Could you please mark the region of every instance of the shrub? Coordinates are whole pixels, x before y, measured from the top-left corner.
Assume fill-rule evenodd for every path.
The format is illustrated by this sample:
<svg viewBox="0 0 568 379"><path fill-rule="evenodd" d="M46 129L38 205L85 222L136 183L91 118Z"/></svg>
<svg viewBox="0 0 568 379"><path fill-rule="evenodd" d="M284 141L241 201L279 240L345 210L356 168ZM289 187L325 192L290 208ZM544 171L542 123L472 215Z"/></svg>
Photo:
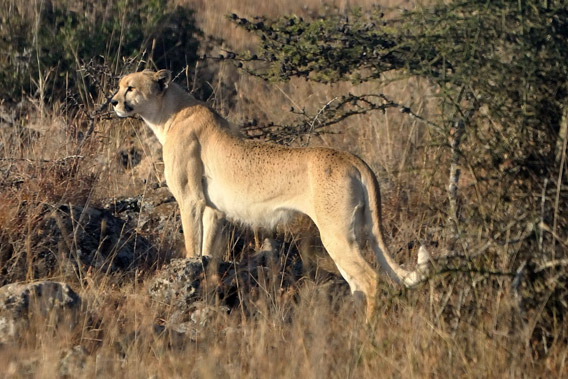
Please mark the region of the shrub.
<svg viewBox="0 0 568 379"><path fill-rule="evenodd" d="M194 11L181 6L171 7L168 0L145 0L101 2L93 1L75 2L60 0L51 2L39 2L30 7L27 2L17 1L3 2L0 6L3 15L0 27L0 48L4 53L0 58L0 92L5 100L17 102L24 96L39 97L41 101L61 99L67 95L79 93L83 104L91 104L101 90L111 90L103 82L105 77L98 77L81 68L104 64L108 69L107 75L116 75L139 67L130 67L135 57L139 65L179 70L195 62L201 31L195 26Z"/></svg>

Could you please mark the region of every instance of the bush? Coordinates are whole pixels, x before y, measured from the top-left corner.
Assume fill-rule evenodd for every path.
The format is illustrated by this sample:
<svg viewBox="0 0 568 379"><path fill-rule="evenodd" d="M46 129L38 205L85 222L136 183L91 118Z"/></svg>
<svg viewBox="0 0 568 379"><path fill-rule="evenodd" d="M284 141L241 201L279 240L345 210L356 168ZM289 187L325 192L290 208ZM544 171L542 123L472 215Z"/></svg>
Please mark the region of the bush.
<svg viewBox="0 0 568 379"><path fill-rule="evenodd" d="M3 2L0 6L3 15L0 27L0 48L4 53L0 58L0 92L6 101L17 102L27 95L42 101L62 99L68 94L79 93L83 104L90 104L100 91L111 90L104 82L107 78L94 75L84 67L107 66L106 74L114 76L137 68L141 65L179 70L195 62L201 31L195 26L194 11L178 5L174 10L167 0L153 0L115 1L103 3L95 1L73 2L66 0L58 0L51 2L40 2L32 7L26 2Z"/></svg>

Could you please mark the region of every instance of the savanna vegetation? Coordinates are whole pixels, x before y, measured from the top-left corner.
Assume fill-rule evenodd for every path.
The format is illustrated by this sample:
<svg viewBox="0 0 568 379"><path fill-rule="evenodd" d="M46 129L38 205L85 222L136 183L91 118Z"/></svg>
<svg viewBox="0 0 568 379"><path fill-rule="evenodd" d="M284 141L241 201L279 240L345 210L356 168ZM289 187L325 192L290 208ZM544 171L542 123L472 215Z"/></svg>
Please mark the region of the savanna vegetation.
<svg viewBox="0 0 568 379"><path fill-rule="evenodd" d="M83 1L65 0L2 0L0 10L0 284L37 282L46 279L68 283L84 301L76 323L67 328L57 327L47 318L30 315L29 328L10 340L0 338L0 361L7 377L95 376L228 377L555 376L567 375L568 301L568 80L568 11L563 1L395 1L308 1L240 2L172 0ZM170 260L183 255L178 213L163 183L159 144L139 119L115 119L107 104L120 75L145 68L168 68L191 93L212 105L251 138L300 146L325 145L355 153L369 163L381 182L387 239L399 262L414 263L418 244L426 245L433 255L431 278L419 288L403 290L381 275L376 316L367 323L317 240L317 230L304 218L277 229L280 257L302 256L303 271L291 283L284 269L267 269L252 293L244 283L235 287L239 305L226 307L218 293L203 300L215 311L179 315L174 306L148 297L148 286ZM216 253L228 262L245 262L255 246L253 232L237 225L229 228L227 249ZM179 317L192 319L191 327L180 328ZM76 359L72 371L60 362ZM6 322L0 316L0 332L6 332Z"/></svg>

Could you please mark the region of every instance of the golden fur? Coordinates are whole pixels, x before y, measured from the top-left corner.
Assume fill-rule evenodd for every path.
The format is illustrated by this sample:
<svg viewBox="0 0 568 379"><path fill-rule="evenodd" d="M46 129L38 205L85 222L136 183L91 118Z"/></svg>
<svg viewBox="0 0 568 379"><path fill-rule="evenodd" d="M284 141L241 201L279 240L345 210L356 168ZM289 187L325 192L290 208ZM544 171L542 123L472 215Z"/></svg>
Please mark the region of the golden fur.
<svg viewBox="0 0 568 379"><path fill-rule="evenodd" d="M391 257L383 238L379 185L371 169L360 159L351 154L326 148L292 148L246 140L233 131L228 123L209 107L196 100L171 81L171 73L165 69L157 72L147 71L130 74L121 79L118 90L112 101L116 114L124 118L138 113L154 132L163 146L163 157L167 184L180 206L187 257L211 253L221 218L226 218L255 226L271 227L298 212L308 215L318 228L325 248L350 286L352 293L366 296L368 315L373 311L378 275L360 254L367 241L381 265L394 280L407 286L412 286L424 280L427 270L429 254L422 246L419 251L417 269L411 272L404 270Z"/></svg>

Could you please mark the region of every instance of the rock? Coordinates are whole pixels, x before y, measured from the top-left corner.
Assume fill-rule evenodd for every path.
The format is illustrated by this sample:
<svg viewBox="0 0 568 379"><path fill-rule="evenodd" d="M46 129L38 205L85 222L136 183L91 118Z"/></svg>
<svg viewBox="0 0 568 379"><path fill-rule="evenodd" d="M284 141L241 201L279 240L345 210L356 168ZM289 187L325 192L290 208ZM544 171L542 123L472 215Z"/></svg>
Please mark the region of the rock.
<svg viewBox="0 0 568 379"><path fill-rule="evenodd" d="M151 187L143 196L141 195L135 197L116 199L105 204L103 209L111 211L113 215L132 225L136 225L137 229L145 233L155 233L162 232L166 226L170 226L173 222L181 226L181 222L176 214L178 207L173 196L164 184L164 186Z"/></svg>
<svg viewBox="0 0 568 379"><path fill-rule="evenodd" d="M87 349L81 345L77 345L70 349L65 350L62 357L59 361L57 370L59 375L64 378L76 378L84 376L84 372L89 356Z"/></svg>
<svg viewBox="0 0 568 379"><path fill-rule="evenodd" d="M198 326L203 327L210 323L211 320L219 315L226 314L230 311L229 307L225 306L213 306L204 302L197 302L194 303L190 312L190 319L193 324Z"/></svg>
<svg viewBox="0 0 568 379"><path fill-rule="evenodd" d="M48 227L56 236L60 236L58 243L63 246L63 250L69 251L71 255L75 255L83 264L106 271L124 270L135 267L142 261L150 257L152 250L148 242L133 230L122 220L106 210L94 208L62 205L45 219Z"/></svg>
<svg viewBox="0 0 568 379"><path fill-rule="evenodd" d="M3 367L3 374L5 378L30 378L37 377L37 368L40 364L40 358L36 356L33 356L25 359L12 360L8 363L6 367Z"/></svg>
<svg viewBox="0 0 568 379"><path fill-rule="evenodd" d="M105 273L130 270L139 267L145 263L155 263L155 250L146 239L139 234L123 220L115 216L108 210L91 207L84 207L72 205L61 205L57 206L45 205L45 209L40 216L31 239L33 258L33 278L40 278L48 277L56 273L73 276L78 269L85 270L91 268ZM0 282L2 284L25 279L27 268L21 273L22 267L14 264Z"/></svg>
<svg viewBox="0 0 568 379"><path fill-rule="evenodd" d="M209 256L201 258L173 259L152 281L148 290L151 299L163 305L174 309L173 315L180 313L187 313L194 302L201 300L209 294L205 293L208 282L214 284L213 287L219 295L227 295L230 291L226 283L218 283L219 276L226 280L235 276L234 269L230 262L219 262L217 270L217 274L208 277L208 268L212 260Z"/></svg>
<svg viewBox="0 0 568 379"><path fill-rule="evenodd" d="M222 261L215 260L209 257L178 259L172 260L169 265L165 266L151 282L148 287L149 297L164 309L163 319L170 328L180 331L190 329L186 323L201 327L205 326L211 318L228 313L237 306L243 309L252 306L258 293L265 290L259 288L277 288L283 292L294 285L302 275L301 261L296 250L286 254L279 254L273 241L265 241L261 251L247 256L240 262Z"/></svg>
<svg viewBox="0 0 568 379"><path fill-rule="evenodd" d="M224 317L230 312L230 308L226 306L210 304L205 301L198 301L193 303L186 315L182 315L179 311L168 320L166 325L161 326L161 335L167 337L169 342L170 347L182 348L188 340L192 342L200 342L208 337L208 331L207 327L211 325L219 325L215 323L220 317ZM183 316L188 316L189 320L185 321L188 318Z"/></svg>
<svg viewBox="0 0 568 379"><path fill-rule="evenodd" d="M17 340L22 330L27 329L32 315L35 321L39 318L49 321L50 325L57 327L63 324L69 328L73 328L78 321L79 311L82 302L80 297L73 291L71 287L64 283L49 281L44 281L35 283L21 284L15 283L0 287L0 344L6 344Z"/></svg>
<svg viewBox="0 0 568 379"><path fill-rule="evenodd" d="M0 347L4 344L15 340L17 335L17 331L19 326L17 320L11 317L5 317L0 315Z"/></svg>

